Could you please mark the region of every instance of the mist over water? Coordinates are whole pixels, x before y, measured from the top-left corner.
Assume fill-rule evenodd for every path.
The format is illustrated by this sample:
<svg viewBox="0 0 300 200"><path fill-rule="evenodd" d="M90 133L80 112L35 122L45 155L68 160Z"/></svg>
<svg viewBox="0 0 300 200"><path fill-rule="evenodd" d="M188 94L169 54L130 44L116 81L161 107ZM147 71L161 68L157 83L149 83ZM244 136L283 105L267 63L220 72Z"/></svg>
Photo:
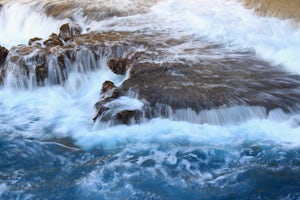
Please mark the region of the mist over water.
<svg viewBox="0 0 300 200"><path fill-rule="evenodd" d="M109 53L101 62L84 55L69 65L68 77L62 85L56 85L49 82L43 88L25 81L23 86L12 72L0 89L0 198L5 199L153 199L300 199L300 102L296 100L288 111L279 108L270 110L263 106L236 106L206 110L197 113L189 109L170 111L167 117L163 116L153 119L144 119L141 124L123 125L115 125L92 120L95 114L94 104L98 101L102 83L109 79L119 87L129 75L117 75L110 71L106 63ZM51 33L57 33L61 25L68 22L78 23L83 29L83 33L93 31L106 32L115 31L130 33L137 41L153 41L152 46L137 46L131 48L153 53L154 46L158 52L152 62L200 62L206 59L219 61L226 58L243 60L250 56L270 64L270 71L276 69L296 76L300 74L300 61L298 57L300 50L300 30L294 27L291 21L255 16L251 10L244 9L241 4L235 1L215 0L191 0L139 1L133 0L113 1L63 1L22 0L7 1L0 1L0 45L10 49L15 45L26 44L30 38L40 37L46 40ZM111 103L112 107L116 105L133 109L142 109L144 102L133 95ZM125 49L120 55L130 50Z"/></svg>

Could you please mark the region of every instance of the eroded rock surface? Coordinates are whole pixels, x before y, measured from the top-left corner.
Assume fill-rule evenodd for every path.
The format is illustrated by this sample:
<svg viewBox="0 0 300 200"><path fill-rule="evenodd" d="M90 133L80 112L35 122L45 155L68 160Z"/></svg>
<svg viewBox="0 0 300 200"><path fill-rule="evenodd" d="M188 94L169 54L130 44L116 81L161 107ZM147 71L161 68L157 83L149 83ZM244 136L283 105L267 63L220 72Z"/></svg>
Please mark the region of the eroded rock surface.
<svg viewBox="0 0 300 200"><path fill-rule="evenodd" d="M119 87L115 90L114 97L109 101L125 96L134 96L145 103L140 115L148 119L159 117L168 117L177 110L185 110L189 109L196 113L200 113L205 110L228 108L236 106L246 106L261 107L265 108L267 112L275 109L281 109L286 112L294 110L300 97L300 77L295 75L290 75L276 68L269 66L271 64L258 60L254 57L247 58L243 56L242 58L230 58L218 60L207 60L202 62L186 63L166 63L140 62L135 64L131 70L130 77ZM96 105L97 110L109 112L109 108L104 106L108 99L104 99L99 101ZM125 119L132 116L126 115Z"/></svg>
<svg viewBox="0 0 300 200"><path fill-rule="evenodd" d="M54 33L47 39L43 42L42 38L33 38L29 41L29 45L20 45L12 47L11 52L7 57L6 63L2 63L3 67L0 73L1 79L1 83L5 82L15 87L28 88L45 85L62 84L68 78L68 74L73 71L82 73L95 70L106 66L102 66L101 59L116 60L122 64L113 66L116 73L124 74L131 64L135 51L139 44L130 43L126 40L131 36L127 33L115 33L117 32L101 33L92 32L85 34L80 34L80 27L73 25L65 24L61 26L60 35ZM1 51L3 62L6 55L4 48Z"/></svg>

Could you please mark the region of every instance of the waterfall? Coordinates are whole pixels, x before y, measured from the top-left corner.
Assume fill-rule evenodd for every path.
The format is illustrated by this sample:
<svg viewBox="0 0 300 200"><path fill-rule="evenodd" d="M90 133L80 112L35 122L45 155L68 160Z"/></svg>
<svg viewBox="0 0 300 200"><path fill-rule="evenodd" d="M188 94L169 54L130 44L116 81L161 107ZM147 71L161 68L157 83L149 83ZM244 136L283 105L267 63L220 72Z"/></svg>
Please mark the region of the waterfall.
<svg viewBox="0 0 300 200"><path fill-rule="evenodd" d="M257 16L253 10L244 8L241 2L234 0L85 0L0 0L0 184L0 199L184 199L300 199L300 139L300 62L298 58L300 49L300 31L291 20Z"/></svg>

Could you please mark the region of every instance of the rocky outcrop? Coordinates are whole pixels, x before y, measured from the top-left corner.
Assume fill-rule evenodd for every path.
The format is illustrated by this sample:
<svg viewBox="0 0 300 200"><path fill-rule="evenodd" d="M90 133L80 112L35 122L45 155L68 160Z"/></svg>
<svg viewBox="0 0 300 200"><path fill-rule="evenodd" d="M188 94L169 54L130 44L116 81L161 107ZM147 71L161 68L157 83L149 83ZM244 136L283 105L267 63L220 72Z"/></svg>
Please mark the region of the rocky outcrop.
<svg viewBox="0 0 300 200"><path fill-rule="evenodd" d="M31 38L28 42L28 45L31 45L29 46L34 45L41 46L43 42L41 41L44 39L37 37L33 37L35 38Z"/></svg>
<svg viewBox="0 0 300 200"><path fill-rule="evenodd" d="M105 81L102 85L101 94L103 94L111 90L116 88L116 87L113 82L109 81Z"/></svg>
<svg viewBox="0 0 300 200"><path fill-rule="evenodd" d="M63 42L62 41L57 34L53 33L48 37L50 38L43 42L43 43L46 47L61 46L63 45Z"/></svg>
<svg viewBox="0 0 300 200"><path fill-rule="evenodd" d="M0 47L0 69L3 64L8 54L8 50L5 48L1 46Z"/></svg>
<svg viewBox="0 0 300 200"><path fill-rule="evenodd" d="M287 112L291 111L300 97L300 77L287 74L279 69L273 68L267 63L256 59L248 59L244 59L242 63L237 59L220 60L220 63L215 60L207 60L203 63L183 63L179 62L171 63L138 62L132 67L129 78L118 88L114 87L113 98L108 97L101 100L96 104L97 118L104 123L106 115L101 114L114 112L110 108L105 106L108 100L110 102L125 96L133 96L142 101L144 105L141 111L135 113L134 115L114 113L114 116L108 118L115 119L118 115L118 122L122 123L122 117L124 117L124 122L128 123L128 119L140 119L135 121L140 122L142 116L147 119L158 117L171 117L176 111L188 109L196 113L200 113L206 110L228 108L235 106L246 106L263 107L268 111L279 108Z"/></svg>
<svg viewBox="0 0 300 200"><path fill-rule="evenodd" d="M111 125L121 124L125 124L129 125L132 123L139 123L141 120L142 116L142 112L140 109L123 107L122 104L122 100L120 100L121 95L119 89L110 81L105 81L102 86L101 92L100 101L96 103L95 107L97 111L95 116L93 119L95 122L97 119L102 123L108 123Z"/></svg>
<svg viewBox="0 0 300 200"><path fill-rule="evenodd" d="M115 59L111 59L107 64L110 69L115 73L117 74L124 75L131 66L131 61L127 58L119 58Z"/></svg>
<svg viewBox="0 0 300 200"><path fill-rule="evenodd" d="M242 0L242 1L246 7L250 8L254 8L257 13L261 15L266 16L278 17L284 19L290 18L300 22L300 11L299 13L300 7L300 1L298 0L247 0Z"/></svg>
<svg viewBox="0 0 300 200"><path fill-rule="evenodd" d="M103 67L99 59L115 60L120 64L116 64L112 69L117 73L123 75L132 64L134 57L134 50L138 44L131 43L131 46L127 40L131 36L127 33L116 33L112 32L106 33L97 33L93 32L85 34L80 34L81 30L79 26L65 24L61 26L59 35L54 33L46 40L41 44L43 40L40 38L33 38L29 41L29 45L19 45L12 48L11 53L7 58L0 73L2 79L1 83L10 73L10 77L14 77L13 81L16 86L25 88L45 85L62 84L67 79L70 72L83 72L92 71Z"/></svg>
<svg viewBox="0 0 300 200"><path fill-rule="evenodd" d="M59 38L65 41L67 41L72 38L72 37L77 36L81 34L82 29L79 25L75 24L65 23L67 24L63 24L60 28L59 34Z"/></svg>

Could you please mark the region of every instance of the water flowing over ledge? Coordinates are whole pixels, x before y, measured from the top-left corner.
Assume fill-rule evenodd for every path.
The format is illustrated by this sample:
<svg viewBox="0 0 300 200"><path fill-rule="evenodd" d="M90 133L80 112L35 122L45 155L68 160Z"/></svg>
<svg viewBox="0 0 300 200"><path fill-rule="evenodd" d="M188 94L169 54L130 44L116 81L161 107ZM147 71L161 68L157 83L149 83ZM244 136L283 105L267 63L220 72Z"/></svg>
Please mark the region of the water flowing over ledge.
<svg viewBox="0 0 300 200"><path fill-rule="evenodd" d="M299 134L300 130L300 93L299 30L292 26L291 21L257 16L237 1L211 0L158 0L148 1L126 0L120 1L110 0L84 1L0 0L0 46L0 91L0 199L11 199L179 199L296 199L300 198L300 150Z"/></svg>

